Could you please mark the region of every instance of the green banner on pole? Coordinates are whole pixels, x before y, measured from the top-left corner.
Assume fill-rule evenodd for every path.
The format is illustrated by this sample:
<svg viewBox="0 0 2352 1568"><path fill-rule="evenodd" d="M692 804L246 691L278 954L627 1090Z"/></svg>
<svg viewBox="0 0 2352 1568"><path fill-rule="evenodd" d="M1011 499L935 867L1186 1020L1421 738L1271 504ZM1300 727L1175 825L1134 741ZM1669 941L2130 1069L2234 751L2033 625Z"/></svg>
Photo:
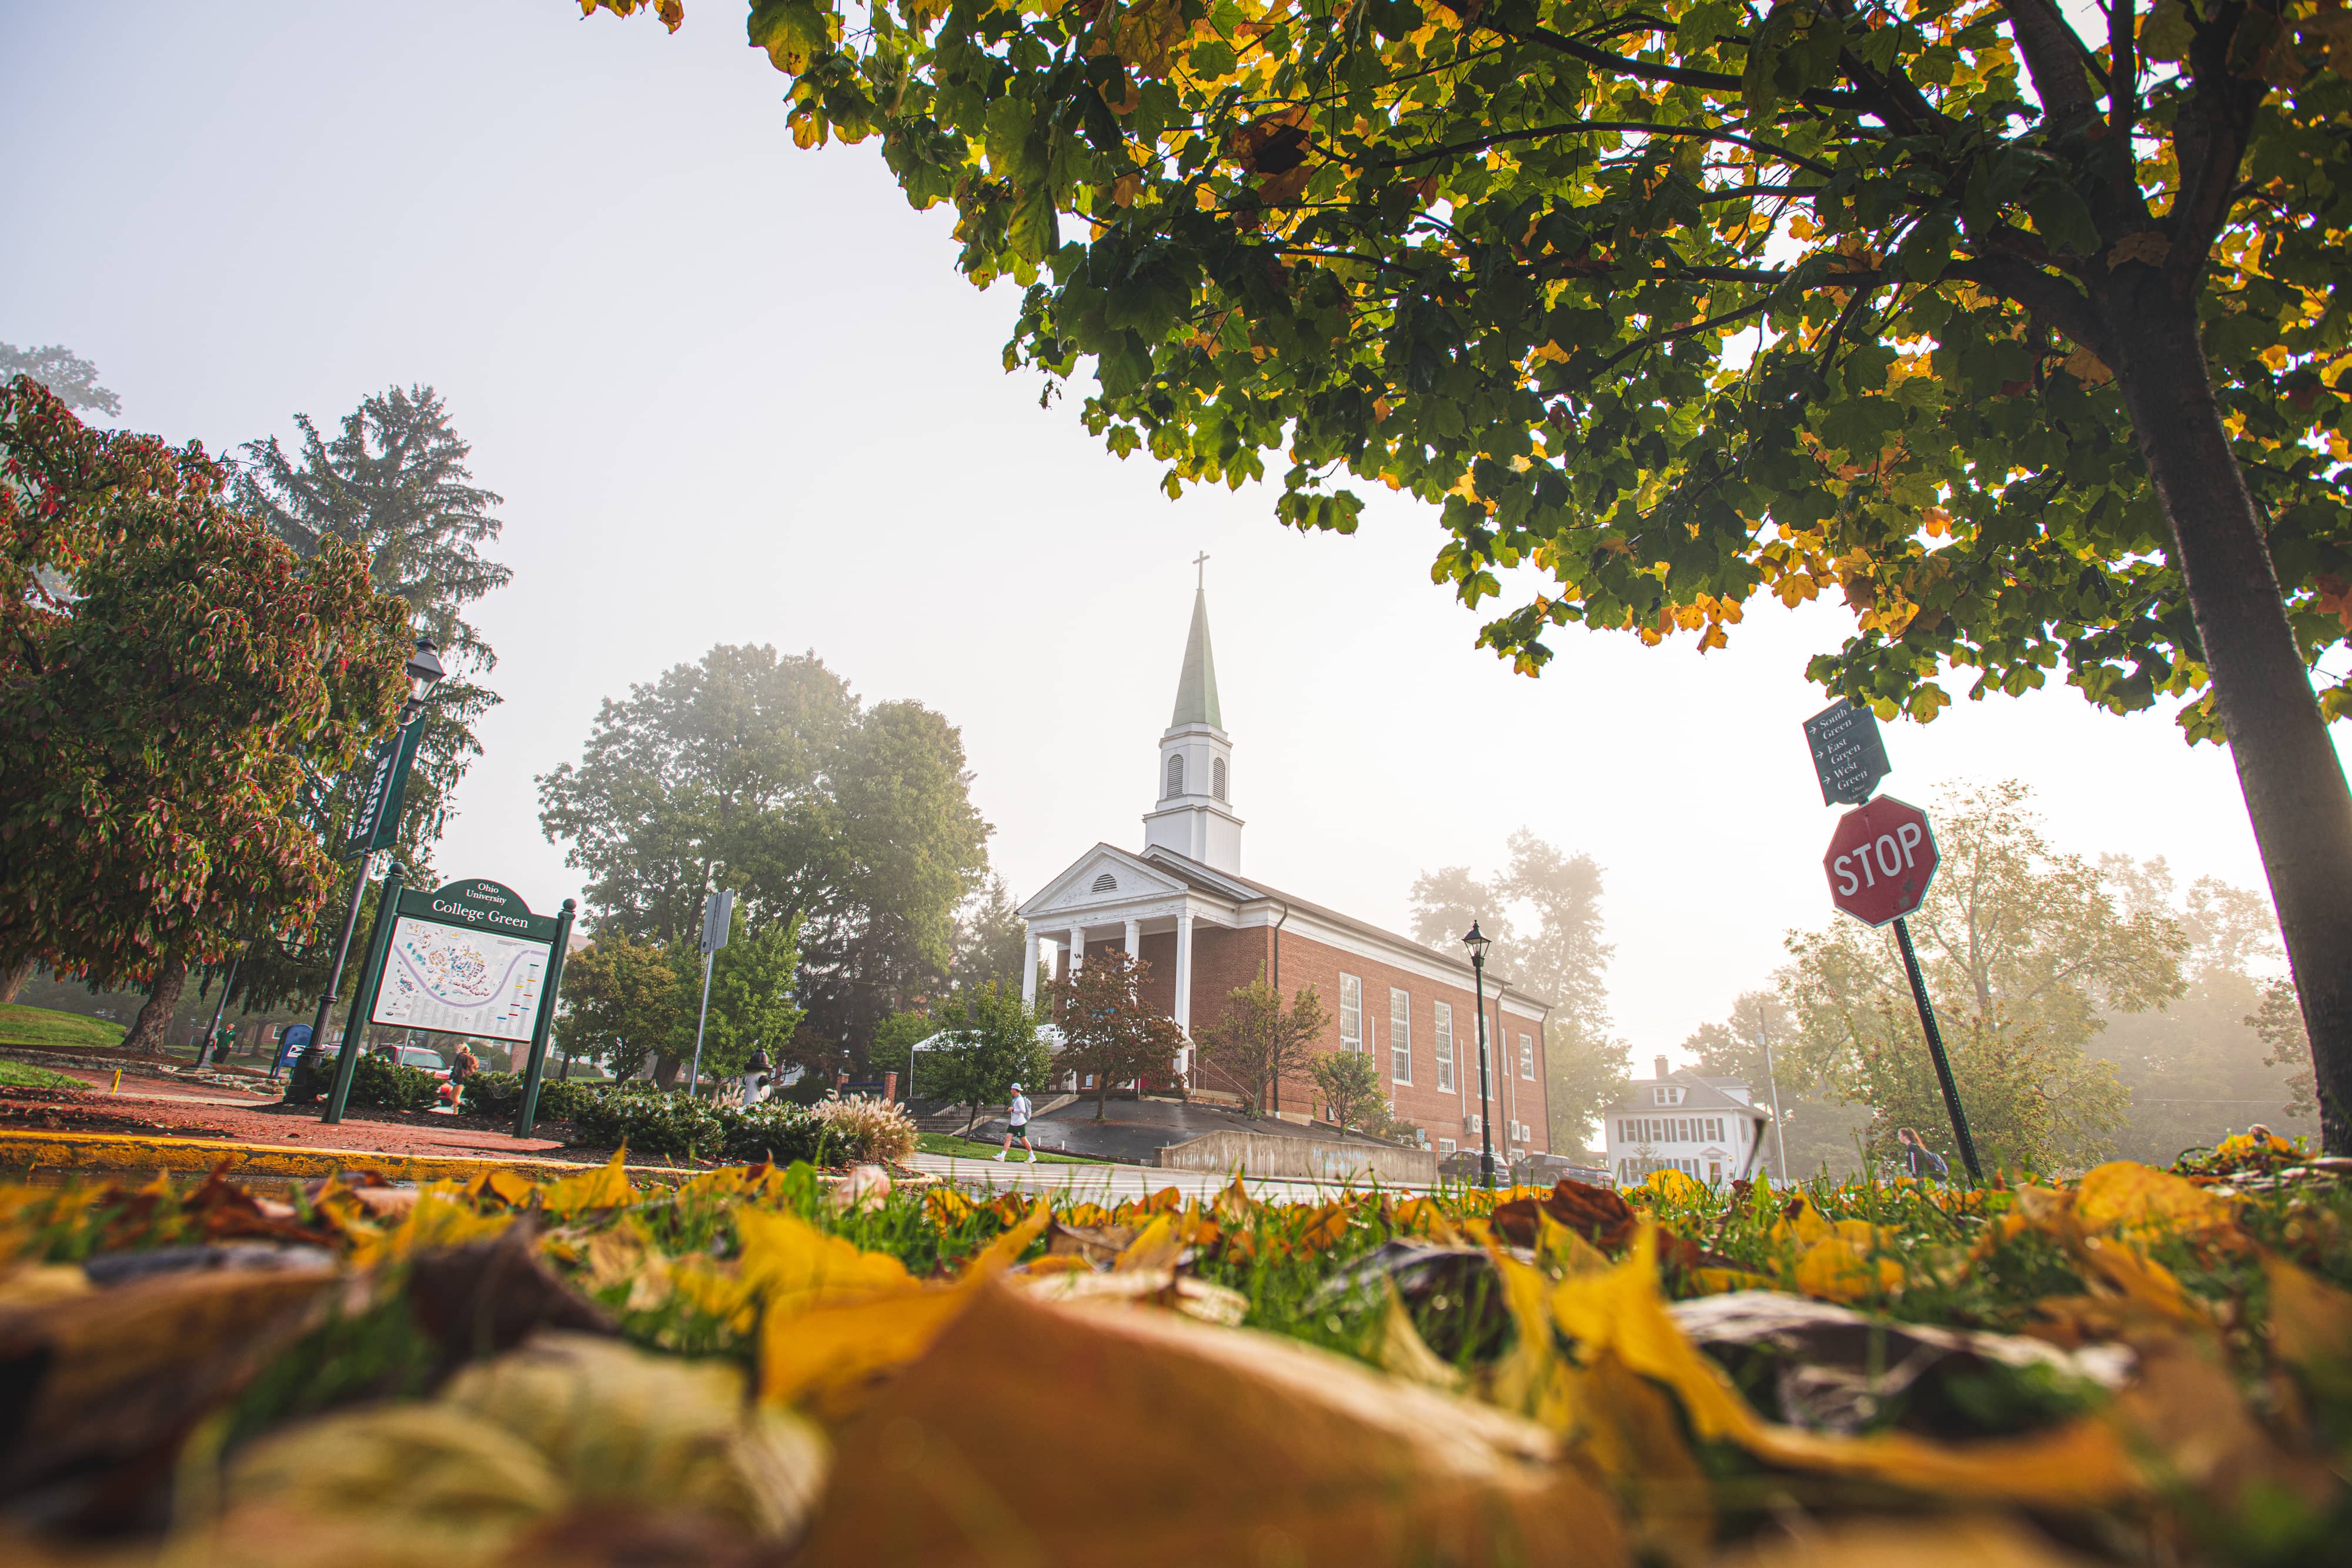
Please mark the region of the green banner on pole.
<svg viewBox="0 0 2352 1568"><path fill-rule="evenodd" d="M353 821L345 856L353 857L396 847L401 810L405 787L424 727L421 720L404 724L380 746Z"/></svg>

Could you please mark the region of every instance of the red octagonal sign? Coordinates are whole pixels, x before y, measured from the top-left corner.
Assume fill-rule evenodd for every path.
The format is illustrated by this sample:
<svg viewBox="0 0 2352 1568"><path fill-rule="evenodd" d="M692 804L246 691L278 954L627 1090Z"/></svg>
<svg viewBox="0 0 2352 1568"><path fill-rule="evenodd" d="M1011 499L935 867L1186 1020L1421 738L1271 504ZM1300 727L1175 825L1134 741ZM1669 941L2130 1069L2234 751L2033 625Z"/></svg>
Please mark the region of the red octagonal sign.
<svg viewBox="0 0 2352 1568"><path fill-rule="evenodd" d="M1940 859L1927 818L1917 807L1882 796L1843 814L1823 860L1834 906L1875 928L1913 912L1920 905Z"/></svg>

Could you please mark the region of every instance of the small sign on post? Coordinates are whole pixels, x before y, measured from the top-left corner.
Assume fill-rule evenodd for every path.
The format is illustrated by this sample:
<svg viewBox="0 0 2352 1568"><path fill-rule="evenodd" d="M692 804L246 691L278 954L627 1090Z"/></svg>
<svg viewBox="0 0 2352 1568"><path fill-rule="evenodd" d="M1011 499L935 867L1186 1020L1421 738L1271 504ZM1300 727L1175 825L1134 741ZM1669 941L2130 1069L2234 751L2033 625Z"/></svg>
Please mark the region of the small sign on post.
<svg viewBox="0 0 2352 1568"><path fill-rule="evenodd" d="M692 1097L698 1086L715 952L728 944L736 894L732 889L707 894L701 935L701 951L706 960L695 1047L689 1070L688 1094Z"/></svg>
<svg viewBox="0 0 2352 1568"><path fill-rule="evenodd" d="M1869 800L1891 769L1876 719L1870 710L1842 700L1803 723L1825 804L1859 805Z"/></svg>

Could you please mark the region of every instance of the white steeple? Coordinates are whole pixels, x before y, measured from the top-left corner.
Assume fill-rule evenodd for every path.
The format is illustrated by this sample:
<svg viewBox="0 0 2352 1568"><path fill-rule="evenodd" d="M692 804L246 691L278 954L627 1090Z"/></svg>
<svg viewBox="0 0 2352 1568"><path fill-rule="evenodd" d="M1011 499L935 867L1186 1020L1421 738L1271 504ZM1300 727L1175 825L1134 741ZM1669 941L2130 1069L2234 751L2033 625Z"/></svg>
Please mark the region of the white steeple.
<svg viewBox="0 0 2352 1568"><path fill-rule="evenodd" d="M1223 729L1205 601L1204 570L1196 595L1171 722L1160 743L1156 808L1143 817L1146 848L1165 847L1216 870L1240 872L1240 837L1243 821L1230 808L1232 743ZM1202 567L1205 554L1193 563Z"/></svg>

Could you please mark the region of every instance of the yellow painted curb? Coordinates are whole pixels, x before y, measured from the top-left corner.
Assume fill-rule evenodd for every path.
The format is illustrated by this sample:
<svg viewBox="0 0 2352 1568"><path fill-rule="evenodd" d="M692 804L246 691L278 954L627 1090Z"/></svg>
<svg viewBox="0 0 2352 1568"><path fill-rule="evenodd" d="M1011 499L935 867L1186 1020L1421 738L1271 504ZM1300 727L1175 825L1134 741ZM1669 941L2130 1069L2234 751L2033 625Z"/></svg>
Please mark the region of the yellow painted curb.
<svg viewBox="0 0 2352 1568"><path fill-rule="evenodd" d="M85 1171L100 1174L205 1176L226 1159L230 1175L244 1179L315 1179L343 1170L370 1170L395 1181L470 1180L490 1170L509 1170L530 1176L577 1175L594 1165L524 1155L488 1157L393 1155L360 1150L294 1148L222 1140L62 1132L0 1131L0 1176L16 1176L35 1171ZM632 1164L625 1167L632 1179L675 1183L696 1174L696 1170Z"/></svg>

